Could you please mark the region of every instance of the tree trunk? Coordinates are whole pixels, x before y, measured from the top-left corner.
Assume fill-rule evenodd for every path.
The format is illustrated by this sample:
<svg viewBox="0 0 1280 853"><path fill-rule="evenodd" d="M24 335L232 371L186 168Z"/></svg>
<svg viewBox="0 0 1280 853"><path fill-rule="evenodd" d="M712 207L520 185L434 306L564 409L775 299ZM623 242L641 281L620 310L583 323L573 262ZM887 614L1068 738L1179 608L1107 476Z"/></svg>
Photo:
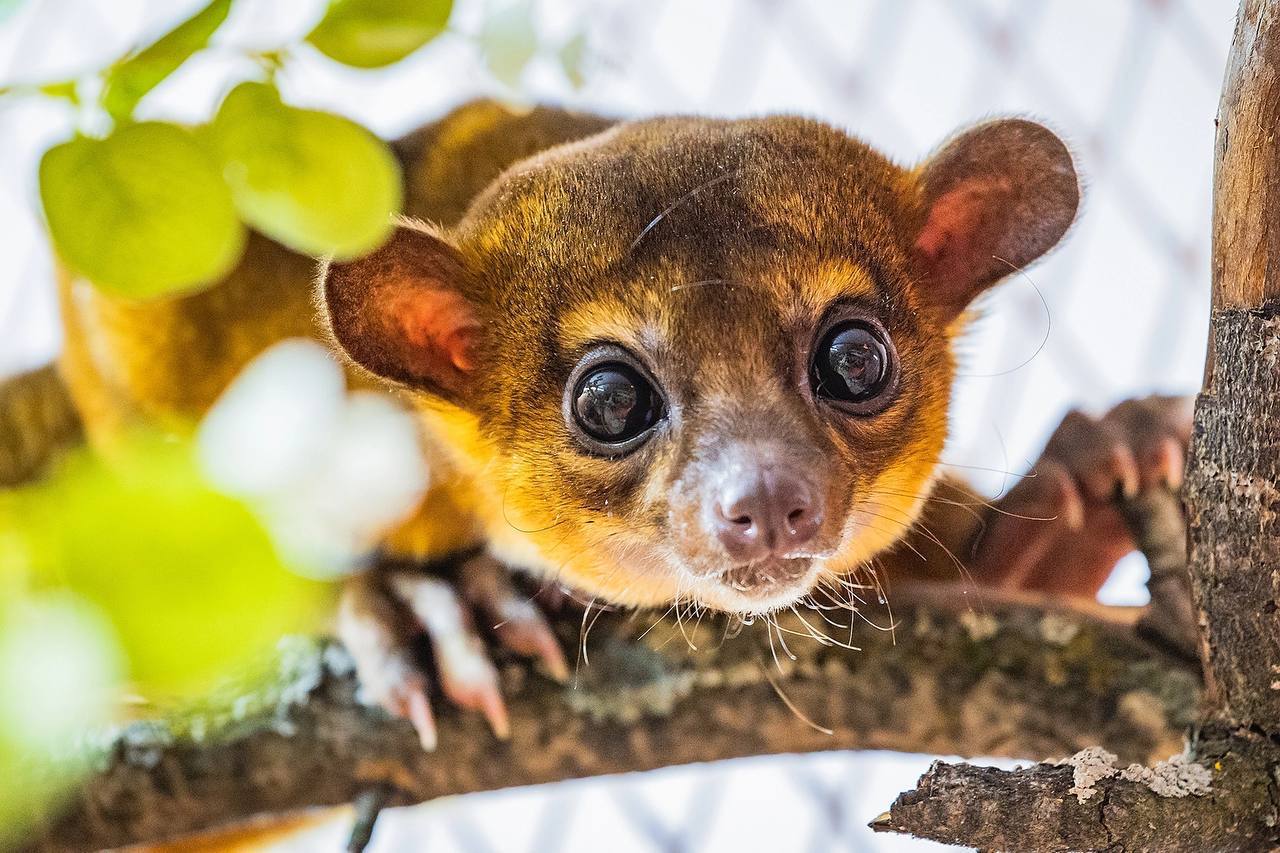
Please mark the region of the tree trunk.
<svg viewBox="0 0 1280 853"><path fill-rule="evenodd" d="M1271 0L1247 0L1241 8L1219 113L1215 163L1212 322L1205 386L1198 401L1188 484L1192 580L1204 635L1204 657L1214 711L1235 725L1280 732L1280 463L1280 139L1280 4Z"/></svg>

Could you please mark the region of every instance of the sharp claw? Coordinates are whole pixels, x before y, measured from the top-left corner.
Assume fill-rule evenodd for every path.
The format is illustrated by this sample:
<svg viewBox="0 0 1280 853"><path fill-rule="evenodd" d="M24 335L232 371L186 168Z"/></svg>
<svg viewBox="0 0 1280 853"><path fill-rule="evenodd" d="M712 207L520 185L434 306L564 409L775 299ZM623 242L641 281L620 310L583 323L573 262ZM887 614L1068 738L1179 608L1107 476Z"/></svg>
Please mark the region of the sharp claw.
<svg viewBox="0 0 1280 853"><path fill-rule="evenodd" d="M498 737L505 740L510 734L509 719L501 694L498 673L479 639L471 634L439 635L431 634L445 694L456 706L481 711Z"/></svg>
<svg viewBox="0 0 1280 853"><path fill-rule="evenodd" d="M407 716L417 732L423 749L428 752L433 752L436 748L438 741L437 729L427 696L423 691L412 691L406 699L406 710Z"/></svg>
<svg viewBox="0 0 1280 853"><path fill-rule="evenodd" d="M1083 499L1077 489L1067 479L1064 483L1059 495L1059 506L1058 513L1061 520L1071 532L1078 532L1083 530L1085 522L1085 509Z"/></svg>
<svg viewBox="0 0 1280 853"><path fill-rule="evenodd" d="M550 678L563 683L569 679L570 674L567 660L561 647L550 627L536 607L526 600L512 596L496 608L504 618L496 627L496 633L505 646L519 654L536 658L543 666Z"/></svg>
<svg viewBox="0 0 1280 853"><path fill-rule="evenodd" d="M567 659L559 643L549 629L545 633L539 658L551 678L557 682L563 684L569 682L571 674Z"/></svg>
<svg viewBox="0 0 1280 853"><path fill-rule="evenodd" d="M1176 490L1181 487L1184 475L1184 467L1185 463L1183 449L1176 439L1168 438L1161 442L1156 454L1156 468L1161 472L1163 481L1171 488Z"/></svg>
<svg viewBox="0 0 1280 853"><path fill-rule="evenodd" d="M1118 495L1128 498L1135 497L1139 490L1140 480L1138 465L1131 450L1126 446L1118 445L1105 457L1093 464L1084 472L1082 480L1089 495L1094 501L1105 501L1113 499Z"/></svg>
<svg viewBox="0 0 1280 853"><path fill-rule="evenodd" d="M508 740L511 735L509 715L501 694L496 685L484 689L480 694L479 700L483 714L489 723L496 737L502 740Z"/></svg>

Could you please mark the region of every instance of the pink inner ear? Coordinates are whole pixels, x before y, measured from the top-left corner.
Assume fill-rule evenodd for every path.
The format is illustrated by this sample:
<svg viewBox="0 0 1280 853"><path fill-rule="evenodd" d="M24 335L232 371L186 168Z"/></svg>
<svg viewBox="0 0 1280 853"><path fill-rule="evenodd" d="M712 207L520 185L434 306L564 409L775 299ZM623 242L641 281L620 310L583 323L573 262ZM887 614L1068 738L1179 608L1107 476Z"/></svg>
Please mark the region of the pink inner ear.
<svg viewBox="0 0 1280 853"><path fill-rule="evenodd" d="M965 180L937 197L930 208L925 224L917 236L915 248L928 268L933 285L950 292L941 295L951 302L966 301L972 295L968 291L998 262L992 259L1001 241L1000 225L1006 213L1001 207L1009 201L1010 188L1007 181L997 178Z"/></svg>
<svg viewBox="0 0 1280 853"><path fill-rule="evenodd" d="M916 247L927 259L936 260L943 254L966 254L981 230L986 230L984 220L989 218L989 210L997 200L1001 188L994 182L969 181L961 184L939 197L932 206L925 224L917 238Z"/></svg>
<svg viewBox="0 0 1280 853"><path fill-rule="evenodd" d="M416 351L415 355L422 360L425 375L439 374L441 368L450 369L464 374L474 368L474 351L479 325L469 304L462 296L450 290L428 290L416 288L401 294L394 309L394 314L406 340Z"/></svg>

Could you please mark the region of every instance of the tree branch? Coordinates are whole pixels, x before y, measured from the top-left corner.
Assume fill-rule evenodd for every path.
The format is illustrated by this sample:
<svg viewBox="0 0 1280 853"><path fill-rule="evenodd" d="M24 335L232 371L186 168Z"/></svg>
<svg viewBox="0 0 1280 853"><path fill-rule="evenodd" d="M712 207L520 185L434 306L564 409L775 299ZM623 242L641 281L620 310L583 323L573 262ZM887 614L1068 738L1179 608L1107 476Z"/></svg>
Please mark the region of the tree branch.
<svg viewBox="0 0 1280 853"><path fill-rule="evenodd" d="M913 790L900 795L887 813L870 824L877 831L904 832L935 841L998 850L1073 851L1158 850L1174 853L1182 851L1270 849L1275 831L1266 825L1276 808L1265 780L1275 756L1274 746L1258 736L1242 740L1219 730L1203 734L1196 748L1201 763L1191 763L1181 757L1149 769L1141 765L1115 766L1115 756L1098 749L1086 750L1059 764L1042 764L1014 771L936 761Z"/></svg>
<svg viewBox="0 0 1280 853"><path fill-rule="evenodd" d="M1061 609L1028 600L984 602L958 611L944 590L934 589L928 598L894 602L896 629L883 633L856 621L854 635L864 649L855 651L802 638L808 627L792 615L780 621L793 662L774 631L775 665L765 627L759 623L724 641L722 621L682 629L667 618L636 640L653 618L606 614L593 630L574 686L557 686L512 661L503 666L514 731L509 743L496 742L476 716L440 707L441 747L424 755L410 727L358 703L349 661L338 645L300 641L282 657L281 676L271 689L224 712L195 714L176 724L134 723L111 740L102 757L102 767L39 833L36 850L75 850L161 840L242 821L255 815L349 802L372 788L386 789L388 805L414 803L452 794L747 755L856 748L1023 757L1070 753L1099 742L1135 761L1175 752L1197 702L1199 679L1195 666L1138 638L1129 611ZM558 625L566 638L577 638L577 621ZM847 640L849 634L820 621L821 627Z"/></svg>

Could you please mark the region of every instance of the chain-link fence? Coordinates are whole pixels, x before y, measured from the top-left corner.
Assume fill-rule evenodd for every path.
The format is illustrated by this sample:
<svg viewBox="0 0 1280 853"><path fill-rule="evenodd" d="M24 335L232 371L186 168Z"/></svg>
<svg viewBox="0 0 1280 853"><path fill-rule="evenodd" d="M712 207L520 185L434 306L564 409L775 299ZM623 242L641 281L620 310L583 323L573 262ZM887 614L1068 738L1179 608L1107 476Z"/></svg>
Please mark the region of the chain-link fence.
<svg viewBox="0 0 1280 853"><path fill-rule="evenodd" d="M581 31L586 37L585 83L578 89L552 61L535 60L518 82L518 94L627 116L676 111L734 115L784 111L818 116L852 130L905 162L921 157L956 127L992 114L1025 114L1044 120L1063 134L1077 153L1087 190L1082 218L1061 250L985 299L983 316L966 340L952 443L946 456L994 493L1006 471L1021 472L1069 405L1095 409L1149 390L1188 392L1198 387L1207 327L1211 152L1217 99L1236 0L629 0L547 2L536 6L538 33L552 42ZM924 768L924 759L882 755L823 755L750 760L464 798L390 816L380 827L375 850L560 851L926 849L925 844L874 837L862 827ZM0 268L0 375L40 361L58 347L50 261L35 203L34 166L41 150L65 132L68 120L55 104L15 103L0 108L0 224L5 262ZM378 75L341 70L305 54L289 65L282 84L293 101L328 106L392 135L498 84L484 72L483 49L467 36L485 11L483 0L462 0L454 16L456 30L414 58ZM197 4L163 0L31 0L0 30L0 80L44 78L94 65ZM165 115L202 119L242 67L214 53L159 91L148 108ZM323 5L322 0L277 3L243 0L228 36L265 44ZM1116 599L1137 596L1141 566L1130 562L1107 591ZM337 844L343 828L334 823L294 843L294 850Z"/></svg>

